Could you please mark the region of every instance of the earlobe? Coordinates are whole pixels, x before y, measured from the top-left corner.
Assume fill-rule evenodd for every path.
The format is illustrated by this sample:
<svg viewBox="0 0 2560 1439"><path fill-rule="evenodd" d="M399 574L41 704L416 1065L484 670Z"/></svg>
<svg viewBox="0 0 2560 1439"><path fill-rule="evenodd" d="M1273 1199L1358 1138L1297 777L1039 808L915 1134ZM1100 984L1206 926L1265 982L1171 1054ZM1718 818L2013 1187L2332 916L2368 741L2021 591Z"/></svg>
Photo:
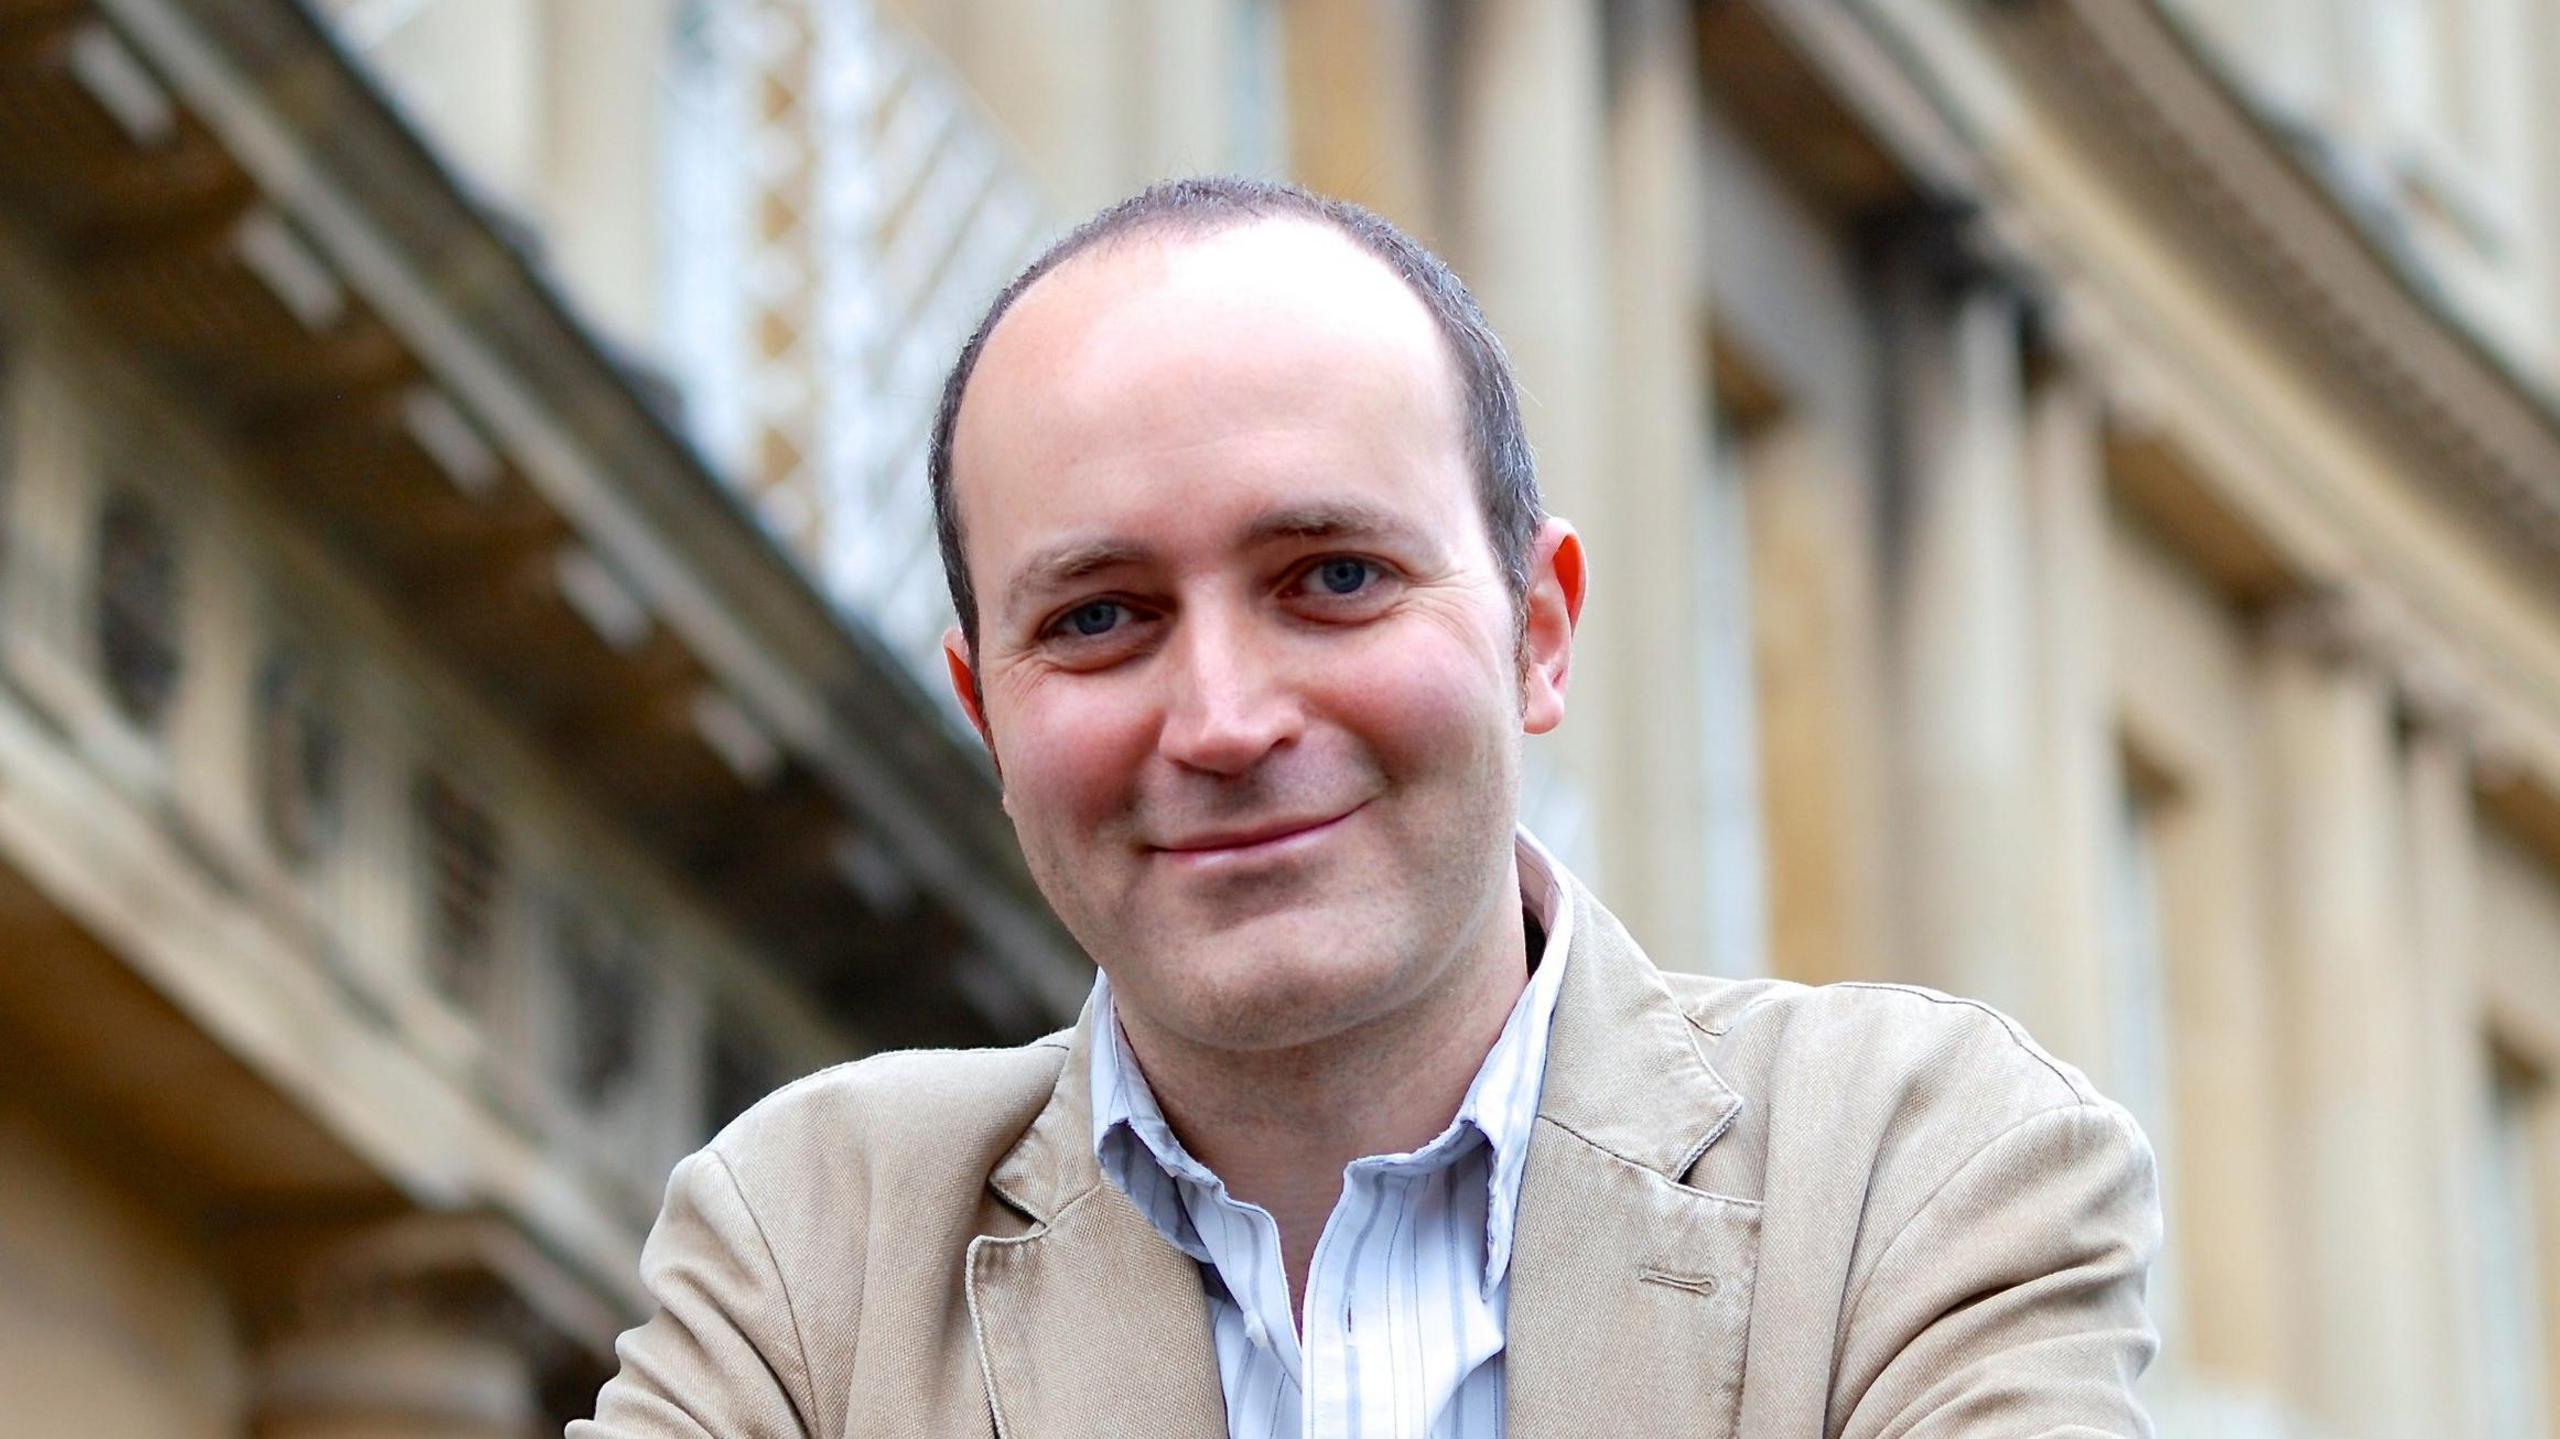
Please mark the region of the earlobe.
<svg viewBox="0 0 2560 1439"><path fill-rule="evenodd" d="M968 642L959 626L954 625L946 629L942 645L948 676L955 696L964 714L977 734L1001 777L1001 763L984 715L983 694Z"/></svg>
<svg viewBox="0 0 2560 1439"><path fill-rule="evenodd" d="M1577 532L1562 518L1549 518L1540 529L1533 549L1529 587L1524 599L1522 647L1524 675L1523 728L1529 734L1544 734L1562 722L1574 640L1587 588L1587 563Z"/></svg>

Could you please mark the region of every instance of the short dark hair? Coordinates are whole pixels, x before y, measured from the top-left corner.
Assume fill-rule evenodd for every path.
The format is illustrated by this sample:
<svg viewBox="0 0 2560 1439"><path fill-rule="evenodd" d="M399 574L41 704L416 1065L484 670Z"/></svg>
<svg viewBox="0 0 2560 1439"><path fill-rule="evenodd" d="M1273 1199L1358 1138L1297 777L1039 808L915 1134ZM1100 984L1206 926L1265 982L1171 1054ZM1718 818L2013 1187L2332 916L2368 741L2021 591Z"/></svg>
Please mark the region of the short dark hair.
<svg viewBox="0 0 2560 1439"><path fill-rule="evenodd" d="M1509 357L1473 297L1446 263L1386 219L1358 205L1282 182L1216 174L1161 182L1096 214L1038 256L997 295L955 360L942 389L932 432L928 469L939 547L953 606L969 652L976 654L979 614L967 567L953 477L954 430L966 388L990 333L1025 292L1049 273L1087 252L1124 239L1158 235L1198 238L1264 219L1299 219L1329 226L1387 265L1420 298L1448 347L1464 395L1467 441L1487 530L1518 616L1528 588L1530 554L1544 514Z"/></svg>

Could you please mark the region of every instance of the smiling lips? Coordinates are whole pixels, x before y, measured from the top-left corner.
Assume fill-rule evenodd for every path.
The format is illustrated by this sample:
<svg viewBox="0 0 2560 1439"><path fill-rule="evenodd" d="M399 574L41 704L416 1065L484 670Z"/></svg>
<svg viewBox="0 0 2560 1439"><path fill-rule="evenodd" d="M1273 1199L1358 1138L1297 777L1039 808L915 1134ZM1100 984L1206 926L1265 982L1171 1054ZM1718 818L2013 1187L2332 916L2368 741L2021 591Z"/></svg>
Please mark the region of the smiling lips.
<svg viewBox="0 0 2560 1439"><path fill-rule="evenodd" d="M1211 832L1152 847L1154 853L1167 861L1189 868L1221 866L1289 855L1319 842L1364 806L1358 806L1331 817L1309 820L1283 820L1228 830Z"/></svg>

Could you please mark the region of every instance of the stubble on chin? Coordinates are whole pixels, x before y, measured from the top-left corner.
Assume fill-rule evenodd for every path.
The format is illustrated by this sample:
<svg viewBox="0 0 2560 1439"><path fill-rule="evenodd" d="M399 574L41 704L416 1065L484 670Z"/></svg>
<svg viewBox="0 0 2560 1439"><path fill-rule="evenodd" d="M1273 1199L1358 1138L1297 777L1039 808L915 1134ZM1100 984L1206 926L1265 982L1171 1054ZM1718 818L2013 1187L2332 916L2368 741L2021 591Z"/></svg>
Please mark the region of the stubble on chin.
<svg viewBox="0 0 2560 1439"><path fill-rule="evenodd" d="M1441 823L1404 828L1387 825L1352 852L1210 895L1169 922L1144 906L1131 907L1114 941L1114 985L1147 1013L1145 1022L1190 1048L1265 1056L1394 1029L1399 1016L1470 980L1458 967L1479 953L1483 928L1513 891L1511 797L1502 765L1479 771L1460 817L1440 812Z"/></svg>

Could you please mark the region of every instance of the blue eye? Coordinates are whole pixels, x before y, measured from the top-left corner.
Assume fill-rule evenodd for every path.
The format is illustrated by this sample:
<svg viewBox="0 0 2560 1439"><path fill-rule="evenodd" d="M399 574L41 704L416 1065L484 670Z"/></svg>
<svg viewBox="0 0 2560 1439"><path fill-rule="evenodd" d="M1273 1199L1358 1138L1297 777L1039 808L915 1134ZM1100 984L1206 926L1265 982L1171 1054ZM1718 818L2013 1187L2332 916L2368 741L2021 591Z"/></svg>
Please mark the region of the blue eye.
<svg viewBox="0 0 2560 1439"><path fill-rule="evenodd" d="M1348 596L1358 593L1371 580L1375 567L1365 560L1349 557L1337 557L1320 562L1312 575L1323 590L1336 596Z"/></svg>
<svg viewBox="0 0 2560 1439"><path fill-rule="evenodd" d="M1064 628L1079 637L1090 638L1102 636L1116 627L1122 607L1118 603L1110 601L1095 601L1070 610L1062 621Z"/></svg>

